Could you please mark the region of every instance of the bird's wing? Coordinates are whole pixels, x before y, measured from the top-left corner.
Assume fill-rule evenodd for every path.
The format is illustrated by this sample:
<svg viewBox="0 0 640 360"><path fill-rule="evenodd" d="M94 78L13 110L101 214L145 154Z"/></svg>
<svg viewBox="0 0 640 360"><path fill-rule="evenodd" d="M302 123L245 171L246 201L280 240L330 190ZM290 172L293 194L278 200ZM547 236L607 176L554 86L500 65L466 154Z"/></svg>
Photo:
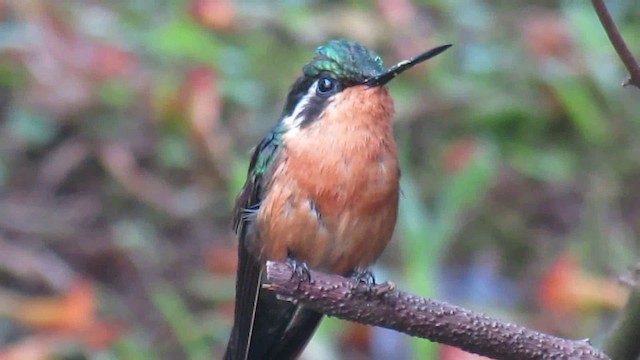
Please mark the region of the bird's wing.
<svg viewBox="0 0 640 360"><path fill-rule="evenodd" d="M236 284L236 304L233 328L225 356L225 360L270 359L293 359L300 353L315 330L323 314L302 308L292 303L278 300L273 292L261 291L262 265L255 255L251 253L251 242L256 241L255 216L264 197L270 176L270 171L276 165L282 145L280 135L276 128L256 147L251 161L247 180L237 199L234 214L234 228L238 235L240 242L238 252L239 259Z"/></svg>
<svg viewBox="0 0 640 360"><path fill-rule="evenodd" d="M273 131L263 139L253 152L246 182L237 198L233 218L233 227L239 238L238 255L238 266L236 284L236 300L234 320L234 324L224 359L243 360L248 359L249 345L251 340L261 281L262 266L256 257L249 252L248 243L255 234L255 214L258 210L264 194L265 175L270 165L278 155L280 144Z"/></svg>

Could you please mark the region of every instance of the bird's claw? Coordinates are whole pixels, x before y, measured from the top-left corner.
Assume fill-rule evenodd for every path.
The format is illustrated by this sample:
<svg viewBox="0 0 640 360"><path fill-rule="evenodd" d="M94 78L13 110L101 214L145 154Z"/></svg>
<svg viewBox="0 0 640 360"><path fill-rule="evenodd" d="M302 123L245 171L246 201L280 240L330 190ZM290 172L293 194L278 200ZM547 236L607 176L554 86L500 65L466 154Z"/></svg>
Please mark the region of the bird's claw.
<svg viewBox="0 0 640 360"><path fill-rule="evenodd" d="M309 268L305 262L299 262L291 258L287 258L287 264L292 268L292 272L290 280L293 280L295 277L298 281L298 288L303 281L311 282L311 274Z"/></svg>
<svg viewBox="0 0 640 360"><path fill-rule="evenodd" d="M367 288L366 289L370 291L376 284L375 278L373 274L370 270L366 270L362 271L358 270L354 272L353 277L356 281L356 286L358 287L362 286Z"/></svg>
<svg viewBox="0 0 640 360"><path fill-rule="evenodd" d="M395 290L395 284L391 282L386 282L379 284L376 283L375 278L372 272L368 270L363 271L356 271L351 277L356 280L355 285L352 290L356 293L361 295L365 295L369 297L378 297Z"/></svg>

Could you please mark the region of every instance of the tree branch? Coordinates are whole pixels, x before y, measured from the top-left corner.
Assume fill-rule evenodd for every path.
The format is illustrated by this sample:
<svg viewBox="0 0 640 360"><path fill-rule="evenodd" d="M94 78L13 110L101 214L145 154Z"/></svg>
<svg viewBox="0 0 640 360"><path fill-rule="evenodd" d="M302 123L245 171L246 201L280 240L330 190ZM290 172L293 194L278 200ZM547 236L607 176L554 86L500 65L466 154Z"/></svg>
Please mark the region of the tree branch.
<svg viewBox="0 0 640 360"><path fill-rule="evenodd" d="M592 0L593 6L613 46L630 74L630 78L622 84L625 86L628 85L633 85L640 89L640 67L624 41L615 24L603 0Z"/></svg>
<svg viewBox="0 0 640 360"><path fill-rule="evenodd" d="M464 350L497 359L609 359L606 355L595 349L586 341L573 341L539 333L521 326L504 322L446 303L419 297L396 290L391 282L372 286L360 283L355 279L310 270L310 280L302 279L287 264L269 261L266 266L267 278L270 282L263 287L276 292L284 300L299 302L306 307L337 318L393 329L407 334L454 346Z"/></svg>

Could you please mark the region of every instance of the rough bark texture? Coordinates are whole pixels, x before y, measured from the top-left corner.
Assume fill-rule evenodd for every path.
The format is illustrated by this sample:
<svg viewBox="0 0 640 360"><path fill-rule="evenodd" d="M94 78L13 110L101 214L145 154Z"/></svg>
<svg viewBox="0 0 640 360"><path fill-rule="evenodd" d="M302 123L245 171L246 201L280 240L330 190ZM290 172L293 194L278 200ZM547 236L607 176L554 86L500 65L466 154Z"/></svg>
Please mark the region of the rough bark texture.
<svg viewBox="0 0 640 360"><path fill-rule="evenodd" d="M270 282L265 288L275 291L283 300L296 301L311 309L346 320L393 329L411 335L454 346L470 352L498 359L609 359L606 355L592 347L588 341L576 341L559 338L537 332L518 325L504 322L446 303L416 296L395 290L393 283L385 283L372 286L356 279L317 272L312 270L307 274L294 271L288 264L275 262L267 262L267 277Z"/></svg>

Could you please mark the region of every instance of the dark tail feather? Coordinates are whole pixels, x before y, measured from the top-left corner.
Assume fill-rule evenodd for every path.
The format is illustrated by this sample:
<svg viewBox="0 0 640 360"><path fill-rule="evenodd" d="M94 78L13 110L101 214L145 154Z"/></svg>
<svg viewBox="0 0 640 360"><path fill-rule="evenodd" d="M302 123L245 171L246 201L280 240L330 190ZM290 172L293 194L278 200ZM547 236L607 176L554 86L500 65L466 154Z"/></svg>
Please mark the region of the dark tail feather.
<svg viewBox="0 0 640 360"><path fill-rule="evenodd" d="M319 324L322 314L300 307L289 302L278 300L273 292L260 290L261 265L247 251L244 246L240 246L239 253L239 266L236 287L236 306L234 320L234 325L224 358L226 360L251 360L274 359L283 360L294 359L299 355Z"/></svg>
<svg viewBox="0 0 640 360"><path fill-rule="evenodd" d="M294 359L298 357L314 333L322 318L323 314L310 310L304 308L299 306L287 329L281 338L270 351L267 358L272 359Z"/></svg>
<svg viewBox="0 0 640 360"><path fill-rule="evenodd" d="M262 269L260 263L254 259L244 246L240 243L238 251L239 258L236 283L236 299L234 319L234 324L224 357L225 360L243 360L247 359L249 344L251 338L258 298L261 274Z"/></svg>
<svg viewBox="0 0 640 360"><path fill-rule="evenodd" d="M295 359L303 349L319 323L322 315L300 307L289 302L278 300L272 292L264 290L260 292L254 321L252 335L249 345L248 360L261 360L265 359L284 360Z"/></svg>

